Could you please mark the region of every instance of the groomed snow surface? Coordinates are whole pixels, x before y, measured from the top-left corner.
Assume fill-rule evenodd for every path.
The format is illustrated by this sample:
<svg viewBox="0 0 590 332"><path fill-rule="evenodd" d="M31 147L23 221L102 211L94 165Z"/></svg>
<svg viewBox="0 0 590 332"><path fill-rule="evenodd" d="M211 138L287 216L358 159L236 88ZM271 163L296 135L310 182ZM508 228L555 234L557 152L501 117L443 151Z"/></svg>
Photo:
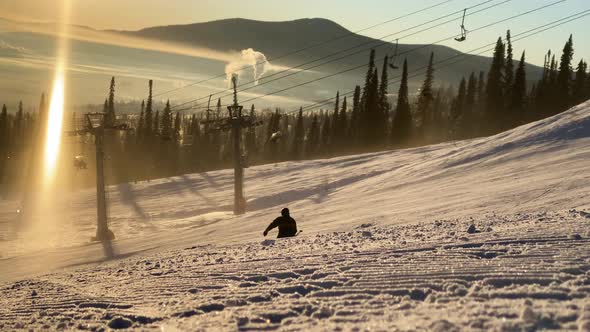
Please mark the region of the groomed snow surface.
<svg viewBox="0 0 590 332"><path fill-rule="evenodd" d="M0 313L0 330L103 330L122 328L165 331L188 330L308 330L449 331L472 330L523 331L544 329L590 331L590 101L562 114L491 137L406 150L255 167L247 170L246 186L250 212L240 217L231 216L232 170L191 175L109 188L111 227L119 239L108 245L88 243L95 230L95 203L93 189L61 197L53 214L62 222L43 228L43 242L32 229L14 238L8 219L18 202L0 202ZM294 239L263 239L262 230L287 205L303 233Z"/></svg>

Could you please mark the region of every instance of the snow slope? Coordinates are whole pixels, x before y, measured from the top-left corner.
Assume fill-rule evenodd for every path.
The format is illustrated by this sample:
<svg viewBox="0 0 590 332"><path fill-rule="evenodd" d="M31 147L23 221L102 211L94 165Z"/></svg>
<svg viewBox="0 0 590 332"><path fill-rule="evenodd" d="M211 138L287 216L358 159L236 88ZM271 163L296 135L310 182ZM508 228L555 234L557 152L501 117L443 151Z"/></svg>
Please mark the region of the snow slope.
<svg viewBox="0 0 590 332"><path fill-rule="evenodd" d="M312 161L280 163L247 169L246 187L250 213L240 217L231 216L232 172L227 170L109 188L111 226L118 238L110 247L86 243L94 231L94 198L91 190L63 197L57 212L65 223L54 226L46 241L27 242L27 233L21 239L0 241L0 288L11 295L2 302L0 328L65 326L96 330L109 324L131 324L140 329L239 329L331 329L350 326L437 330L472 329L552 328L585 330L589 325L590 261L590 203L588 199L590 155L590 101L559 115L488 138L403 150ZM296 239L262 242L261 231L287 205L305 233ZM16 202L1 202L0 216L6 217L15 207ZM467 226L474 223L483 233L466 234ZM6 223L0 224L7 239Z"/></svg>

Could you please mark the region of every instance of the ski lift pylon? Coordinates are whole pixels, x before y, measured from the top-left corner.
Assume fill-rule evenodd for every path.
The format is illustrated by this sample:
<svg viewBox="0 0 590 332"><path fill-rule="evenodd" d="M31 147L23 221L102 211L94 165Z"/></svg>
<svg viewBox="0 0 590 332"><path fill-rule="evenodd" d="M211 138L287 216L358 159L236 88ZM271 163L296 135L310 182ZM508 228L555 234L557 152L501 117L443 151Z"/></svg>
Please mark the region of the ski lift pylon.
<svg viewBox="0 0 590 332"><path fill-rule="evenodd" d="M464 24L465 24L465 20L467 8L465 8L463 14L462 23L460 29L461 27L461 36L457 38L455 38L456 41L461 42L465 41L467 37L467 31Z"/></svg>
<svg viewBox="0 0 590 332"><path fill-rule="evenodd" d="M399 66L396 65L398 55L399 39L396 39L396 43L395 44L393 57L391 59L389 65L391 69L395 69L395 70L399 69Z"/></svg>

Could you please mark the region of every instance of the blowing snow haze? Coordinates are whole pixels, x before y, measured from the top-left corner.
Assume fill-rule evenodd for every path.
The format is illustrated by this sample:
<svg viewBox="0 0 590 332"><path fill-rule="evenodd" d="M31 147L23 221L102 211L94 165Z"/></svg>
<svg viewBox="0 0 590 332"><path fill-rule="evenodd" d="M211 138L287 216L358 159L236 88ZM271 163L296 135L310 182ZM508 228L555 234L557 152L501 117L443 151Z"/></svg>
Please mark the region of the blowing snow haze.
<svg viewBox="0 0 590 332"><path fill-rule="evenodd" d="M240 58L227 64L225 68L226 79L228 83L228 87L230 86L232 75L236 75L244 79L250 79L256 86L267 71L272 70L272 66L265 55L263 53L256 51L251 48L240 51Z"/></svg>

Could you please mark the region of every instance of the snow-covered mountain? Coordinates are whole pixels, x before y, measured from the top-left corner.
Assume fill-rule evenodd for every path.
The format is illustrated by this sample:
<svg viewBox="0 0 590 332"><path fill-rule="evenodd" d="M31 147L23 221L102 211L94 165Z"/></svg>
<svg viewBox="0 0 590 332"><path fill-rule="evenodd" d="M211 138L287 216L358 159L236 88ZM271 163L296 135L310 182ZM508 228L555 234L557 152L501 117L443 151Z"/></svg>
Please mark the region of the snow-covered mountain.
<svg viewBox="0 0 590 332"><path fill-rule="evenodd" d="M590 212L590 101L558 115L491 137L417 148L327 159L256 166L247 170L246 185L249 213L236 218L231 213L233 171L227 170L109 187L111 227L118 239L109 246L87 243L94 232L95 202L92 189L64 197L58 207L61 222L42 235L45 241L27 242L27 237L40 237L25 233L21 239L0 241L0 289L14 295L2 305L8 318L0 321L0 328L12 328L28 314L55 328L53 320L39 315L41 310L65 311L51 308L51 303L68 304L80 315L94 309L90 324L132 324L137 328L214 329L221 326L224 330L270 327L274 329L304 329L327 329L352 326L444 330L534 327L584 330L590 323L590 308L584 309L590 298ZM288 207L303 233L294 240L264 240L261 233L283 207ZM16 208L16 202L2 202L0 208L4 219ZM37 298L38 307L27 305L32 293L46 292L48 298ZM60 285L70 300L61 302L52 285ZM32 278L58 268L68 268L48 276ZM466 233L472 223L480 232ZM10 283L24 278L28 283Z"/></svg>

